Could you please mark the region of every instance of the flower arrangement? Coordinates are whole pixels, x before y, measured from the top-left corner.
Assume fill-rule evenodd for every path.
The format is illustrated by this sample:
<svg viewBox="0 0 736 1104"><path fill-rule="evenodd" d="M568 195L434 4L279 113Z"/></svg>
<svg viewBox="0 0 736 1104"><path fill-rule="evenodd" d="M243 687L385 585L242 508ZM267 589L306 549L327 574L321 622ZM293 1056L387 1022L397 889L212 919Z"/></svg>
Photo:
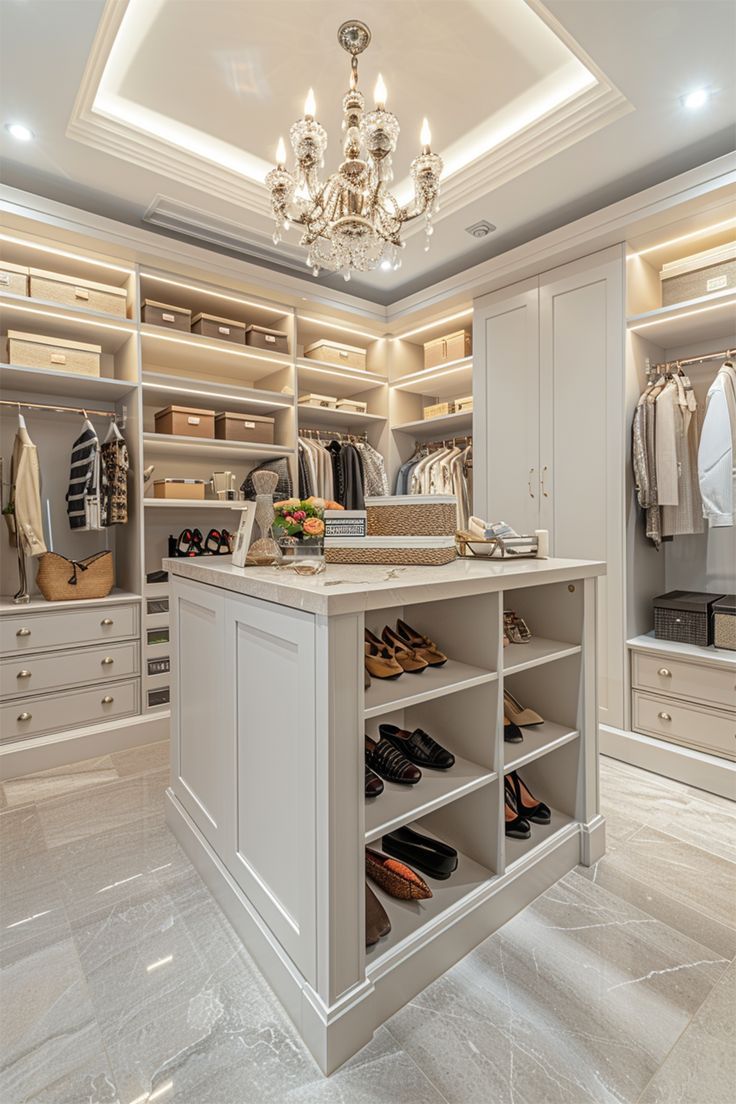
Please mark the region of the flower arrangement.
<svg viewBox="0 0 736 1104"><path fill-rule="evenodd" d="M274 504L275 517L273 524L274 537L278 538L284 536L300 539L314 539L323 537L324 531L323 511L325 507L322 500L301 500L297 498L293 498Z"/></svg>

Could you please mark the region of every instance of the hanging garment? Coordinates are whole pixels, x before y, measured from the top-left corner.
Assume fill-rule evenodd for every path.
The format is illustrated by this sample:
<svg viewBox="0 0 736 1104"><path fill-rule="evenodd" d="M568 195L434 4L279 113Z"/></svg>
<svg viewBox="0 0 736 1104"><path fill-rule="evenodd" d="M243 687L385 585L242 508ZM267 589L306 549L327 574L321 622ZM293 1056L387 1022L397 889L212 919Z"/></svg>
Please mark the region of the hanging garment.
<svg viewBox="0 0 736 1104"><path fill-rule="evenodd" d="M98 530L104 527L106 518L106 477L102 466L100 443L94 428L89 420L85 419L81 435L75 441L72 448L69 487L66 495L67 509L70 528L77 530Z"/></svg>
<svg viewBox="0 0 736 1104"><path fill-rule="evenodd" d="M279 458L263 463L254 468L246 477L241 485L241 490L246 500L253 501L257 498L252 478L255 472L266 470L276 472L278 476L278 482L274 494L274 501L278 502L293 497L293 486L290 474L288 461L284 458Z"/></svg>
<svg viewBox="0 0 736 1104"><path fill-rule="evenodd" d="M364 474L364 494L368 496L387 496L390 492L389 483L383 456L367 442L363 442L355 444L361 457Z"/></svg>
<svg viewBox="0 0 736 1104"><path fill-rule="evenodd" d="M127 481L129 469L129 456L126 442L115 425L114 432L110 433L101 448L102 459L107 485L106 490L107 496L106 525L126 524L128 520L127 499Z"/></svg>
<svg viewBox="0 0 736 1104"><path fill-rule="evenodd" d="M663 537L695 534L703 531L702 503L699 489L697 469L698 441L697 404L688 378L679 373L674 377L676 392L675 419L676 436L675 445L675 463L677 474L677 505L662 505L661 531Z"/></svg>
<svg viewBox="0 0 736 1104"><path fill-rule="evenodd" d="M47 551L43 535L42 514L40 494L40 470L36 446L31 439L26 426L22 422L16 432L11 460L11 480L10 503L13 512L8 515L11 519L12 541L24 554L34 557Z"/></svg>
<svg viewBox="0 0 736 1104"><path fill-rule="evenodd" d="M698 454L698 476L704 515L711 527L733 526L734 522L735 500L734 480L736 476L736 370L731 362L726 361L718 372L707 394L705 419L703 423Z"/></svg>
<svg viewBox="0 0 736 1104"><path fill-rule="evenodd" d="M307 448L301 441L298 448L299 493L300 497L303 499L309 498L316 493L311 481L311 475L307 458Z"/></svg>

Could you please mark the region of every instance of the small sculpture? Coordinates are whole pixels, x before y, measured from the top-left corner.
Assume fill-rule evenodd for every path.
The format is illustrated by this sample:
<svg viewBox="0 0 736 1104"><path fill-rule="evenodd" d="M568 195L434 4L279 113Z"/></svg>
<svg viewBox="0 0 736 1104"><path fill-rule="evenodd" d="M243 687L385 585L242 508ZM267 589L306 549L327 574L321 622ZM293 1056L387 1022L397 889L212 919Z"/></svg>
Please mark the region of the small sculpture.
<svg viewBox="0 0 736 1104"><path fill-rule="evenodd" d="M247 566L261 566L276 565L281 562L281 553L279 547L272 534L272 527L275 515L273 497L278 481L278 474L272 471L264 470L253 474L253 484L256 492L255 523L258 529L258 538L249 547L245 562Z"/></svg>

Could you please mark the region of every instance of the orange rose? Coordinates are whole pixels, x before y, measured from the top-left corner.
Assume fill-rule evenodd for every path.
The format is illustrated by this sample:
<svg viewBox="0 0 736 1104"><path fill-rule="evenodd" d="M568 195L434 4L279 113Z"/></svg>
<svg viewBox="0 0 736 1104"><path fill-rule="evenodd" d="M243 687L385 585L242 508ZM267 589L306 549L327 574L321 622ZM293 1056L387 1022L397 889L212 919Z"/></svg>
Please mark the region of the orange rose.
<svg viewBox="0 0 736 1104"><path fill-rule="evenodd" d="M324 532L324 523L320 518L312 517L306 519L303 523L302 528L305 535L312 536L321 536Z"/></svg>

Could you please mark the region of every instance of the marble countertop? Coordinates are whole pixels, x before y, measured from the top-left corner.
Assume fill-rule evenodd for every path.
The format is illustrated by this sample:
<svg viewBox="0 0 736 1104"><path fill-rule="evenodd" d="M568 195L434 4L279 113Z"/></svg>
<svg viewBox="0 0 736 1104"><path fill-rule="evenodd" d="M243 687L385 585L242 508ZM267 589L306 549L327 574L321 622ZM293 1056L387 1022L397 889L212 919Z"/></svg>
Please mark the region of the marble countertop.
<svg viewBox="0 0 736 1104"><path fill-rule="evenodd" d="M163 560L164 568L176 576L316 614L333 615L504 590L555 582L566 582L605 574L606 566L603 562L563 559L500 561L483 561L460 558L442 567L404 567L345 565L329 565L321 576L298 576L288 569L234 567L228 556L218 560L176 558Z"/></svg>

